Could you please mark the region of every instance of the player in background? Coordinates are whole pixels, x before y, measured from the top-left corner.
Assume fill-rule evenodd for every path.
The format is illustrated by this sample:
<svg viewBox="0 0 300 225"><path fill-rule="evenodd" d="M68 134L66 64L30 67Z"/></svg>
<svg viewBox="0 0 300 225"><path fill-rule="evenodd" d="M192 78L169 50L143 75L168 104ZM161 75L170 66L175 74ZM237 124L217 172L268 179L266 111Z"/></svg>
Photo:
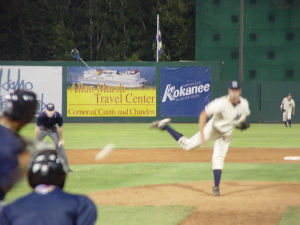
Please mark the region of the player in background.
<svg viewBox="0 0 300 225"><path fill-rule="evenodd" d="M18 133L26 124L32 121L36 112L37 107L38 103L35 93L25 90L17 90L5 97L5 104L4 109L0 118L0 209L4 202L5 195L22 176L22 171L19 167L19 155L25 152L26 142Z"/></svg>
<svg viewBox="0 0 300 225"><path fill-rule="evenodd" d="M54 104L50 103L46 105L46 109L38 116L36 123L35 133L35 137L36 141L41 141L47 136L49 136L53 141L58 152L61 156L65 162L67 166L69 172L71 171L69 167L69 165L65 150L63 146L64 143L63 138L63 119L61 114L55 110L55 108ZM58 130L56 125L56 124L58 125Z"/></svg>
<svg viewBox="0 0 300 225"><path fill-rule="evenodd" d="M239 83L236 81L232 81L228 89L228 95L216 99L209 103L200 114L199 119L199 131L189 139L176 131L169 125L171 119L167 118L159 121L152 122L151 127L156 127L162 130L166 130L179 144L184 150L188 151L196 148L204 144L210 140L215 140L212 158L212 166L214 178L213 194L216 196L220 196L220 191L219 186L225 158L231 141L233 128L236 127L242 130L246 129L250 126L246 122L246 118L250 115L250 111L247 100L241 96L241 89ZM210 118L210 121L206 121Z"/></svg>
<svg viewBox="0 0 300 225"><path fill-rule="evenodd" d="M292 116L294 116L295 112L295 103L293 99L292 100L292 95L290 92L287 97L283 98L282 102L281 103L280 108L282 112L282 115L283 121L286 127L291 127L292 121Z"/></svg>
<svg viewBox="0 0 300 225"><path fill-rule="evenodd" d="M27 172L28 181L33 190L32 192L25 196L18 199L14 202L4 207L0 213L0 224L3 225L52 225L56 224L65 225L94 225L97 217L97 212L95 204L86 196L74 194L70 194L63 191L64 184L66 179L67 169L63 159L58 154L54 149L49 148L45 148L41 150L36 149L38 153L30 161Z"/></svg>

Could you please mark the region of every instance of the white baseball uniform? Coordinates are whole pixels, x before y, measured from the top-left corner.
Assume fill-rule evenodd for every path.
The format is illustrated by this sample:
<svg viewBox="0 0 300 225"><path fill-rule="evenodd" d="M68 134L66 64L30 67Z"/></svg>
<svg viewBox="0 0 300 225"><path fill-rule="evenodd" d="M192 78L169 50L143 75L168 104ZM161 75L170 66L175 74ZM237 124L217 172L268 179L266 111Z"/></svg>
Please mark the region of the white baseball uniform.
<svg viewBox="0 0 300 225"><path fill-rule="evenodd" d="M227 153L231 139L234 126L238 125L241 122L248 116L250 115L250 111L248 102L245 98L241 97L239 103L235 106L233 106L229 99L227 95L216 99L211 102L206 106L205 110L207 114L211 118L206 124L204 128L204 137L205 141L215 140L214 145L214 149L212 159L212 165L213 169L223 169L225 157ZM182 148L186 150L190 150L195 148L201 145L202 143L200 131L190 138L182 136L178 141Z"/></svg>
<svg viewBox="0 0 300 225"><path fill-rule="evenodd" d="M284 122L288 120L291 120L292 112L294 106L295 108L295 103L293 99L290 100L290 102L286 96L282 101L281 106L280 108L284 110L283 113L283 120Z"/></svg>

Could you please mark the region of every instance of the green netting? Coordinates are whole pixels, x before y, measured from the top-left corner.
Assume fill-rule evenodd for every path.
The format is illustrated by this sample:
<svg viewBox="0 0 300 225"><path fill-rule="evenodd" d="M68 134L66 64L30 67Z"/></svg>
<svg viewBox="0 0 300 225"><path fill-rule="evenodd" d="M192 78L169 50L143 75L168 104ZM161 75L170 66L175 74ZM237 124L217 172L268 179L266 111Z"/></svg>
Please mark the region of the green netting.
<svg viewBox="0 0 300 225"><path fill-rule="evenodd" d="M244 32L244 43L246 47L269 47L273 46L278 47L289 47L289 48L293 47L296 43L300 44L300 40L295 36L298 36L300 30L291 29L287 28L282 28L284 29L245 29ZM287 40L287 37L286 39L288 33L293 33L295 39L291 40ZM250 38L250 34L255 34L256 36L256 40L251 40Z"/></svg>
<svg viewBox="0 0 300 225"><path fill-rule="evenodd" d="M221 68L220 79L220 80L225 81L235 80L239 80L239 67L238 63L230 63L225 61Z"/></svg>
<svg viewBox="0 0 300 225"><path fill-rule="evenodd" d="M219 4L214 4L214 0L197 0L197 2L199 2L201 7L204 9L208 9L206 8L213 9L233 9L231 8L239 9L240 5L240 0L218 0ZM217 2L216 0L215 2Z"/></svg>
<svg viewBox="0 0 300 225"><path fill-rule="evenodd" d="M229 9L231 8L226 9L222 8L216 8L218 9L211 8L213 9L207 9L200 11L200 20L199 22L201 26L204 26L208 28L227 29L238 29L239 27L239 9ZM232 22L232 16L237 16L238 18L238 22Z"/></svg>
<svg viewBox="0 0 300 225"><path fill-rule="evenodd" d="M271 9L265 8L261 8L255 7L249 8L245 7L244 10L244 26L246 30L247 28L254 29L264 29L270 27L271 23L267 20L269 19L268 17L270 10Z"/></svg>
<svg viewBox="0 0 300 225"><path fill-rule="evenodd" d="M295 8L299 8L300 6L300 2L297 0L271 0L270 3L271 3L271 7L274 9L284 9Z"/></svg>
<svg viewBox="0 0 300 225"><path fill-rule="evenodd" d="M283 82L294 81L300 81L300 76L298 75L300 71L300 66L296 66L292 64L288 65L288 64L284 65L270 64L266 65L260 64L262 65L252 64L245 64L244 67L244 81L252 81L256 80L263 81L279 81L279 80ZM250 74L250 70L255 71L256 75L256 76L255 80ZM292 71L290 73L290 75L288 71Z"/></svg>
<svg viewBox="0 0 300 225"><path fill-rule="evenodd" d="M296 48L280 47L250 47L246 47L244 50L244 57L245 63L261 65L264 64L275 64L279 65L296 64L299 62L298 56L299 52L300 49ZM273 51L274 55L274 58L269 59L269 53L270 55Z"/></svg>
<svg viewBox="0 0 300 225"><path fill-rule="evenodd" d="M300 50L300 5L299 1L291 1L279 0L263 1L259 0L255 1L244 1L244 74L245 80L270 81L300 81L300 71L297 64ZM196 60L220 60L226 62L221 71L221 80L227 80L231 78L233 74L238 73L237 59L232 59L232 51L238 51L239 42L239 0L222 0L218 1L198 0L196 12ZM236 15L238 18L238 23L232 23L232 15ZM256 70L256 76L250 76L249 70ZM214 34L219 35L219 41L213 40ZM257 40L250 40L250 34L254 35ZM293 70L292 75L287 75L287 70Z"/></svg>
<svg viewBox="0 0 300 225"><path fill-rule="evenodd" d="M300 15L299 10L300 10L299 8L295 8L291 10L291 14L290 18L291 22L291 25L297 28L299 28L300 26Z"/></svg>
<svg viewBox="0 0 300 225"><path fill-rule="evenodd" d="M270 1L260 0L256 0L256 1L255 5L253 2L252 4L250 0L244 0L244 4L246 8L261 9L269 9L271 6Z"/></svg>
<svg viewBox="0 0 300 225"><path fill-rule="evenodd" d="M199 59L204 58L207 60L213 59L215 62L215 60L219 60L227 62L231 62L232 61L236 62L238 60L236 59L232 59L232 53L238 53L238 48L226 47L206 47L206 46L199 49Z"/></svg>
<svg viewBox="0 0 300 225"><path fill-rule="evenodd" d="M239 30L237 29L230 30L226 29L216 29L212 28L214 29L201 29L199 32L199 42L200 46L207 47L212 47L216 48L223 47L233 47L238 48L239 44Z"/></svg>

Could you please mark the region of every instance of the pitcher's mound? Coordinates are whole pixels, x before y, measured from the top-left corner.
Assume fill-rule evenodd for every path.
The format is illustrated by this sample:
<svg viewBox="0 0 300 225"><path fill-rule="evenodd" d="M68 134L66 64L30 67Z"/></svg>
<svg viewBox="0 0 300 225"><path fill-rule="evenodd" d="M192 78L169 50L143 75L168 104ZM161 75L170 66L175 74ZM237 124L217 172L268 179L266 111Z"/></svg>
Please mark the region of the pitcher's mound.
<svg viewBox="0 0 300 225"><path fill-rule="evenodd" d="M272 225L277 224L287 207L293 205L300 205L300 183L295 182L291 183L267 182L248 182L225 181L221 183L221 197L216 197L212 196L211 187L212 189L212 182L200 182L188 183L166 184L124 188L108 190L91 193L89 196L94 200L96 204L105 205L179 205L195 206L195 211L181 224L186 225L197 225L201 224L220 225Z"/></svg>

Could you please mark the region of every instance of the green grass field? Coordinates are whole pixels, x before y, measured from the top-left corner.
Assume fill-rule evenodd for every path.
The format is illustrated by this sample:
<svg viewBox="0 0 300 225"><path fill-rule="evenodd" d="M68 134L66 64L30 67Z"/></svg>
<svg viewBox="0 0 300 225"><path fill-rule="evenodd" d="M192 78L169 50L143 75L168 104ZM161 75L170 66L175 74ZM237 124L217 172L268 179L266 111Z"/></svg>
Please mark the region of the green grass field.
<svg viewBox="0 0 300 225"><path fill-rule="evenodd" d="M72 165L74 172L69 174L66 185L65 190L69 192L85 194L93 191L125 187L148 185L212 180L211 168L210 163L132 163L130 164L112 164ZM100 149L108 143L114 143L117 148L178 148L177 143L165 132L149 129L149 124L109 124L91 123L87 124L65 123L64 132L65 148L70 149ZM133 225L137 224L150 225L177 225L192 212L193 206L163 206L159 207L147 206L98 206L99 214L97 225L103 224L116 225ZM291 128L286 128L280 124L251 124L251 129L242 132L235 130L231 147L299 148L300 144L299 132L300 125L296 124ZM261 181L300 182L300 164L269 164L247 163L226 163L224 172L221 180L236 180ZM292 221L299 221L300 206L291 206L282 217L279 225L288 225L297 224ZM31 190L24 179L8 194L6 200L10 202ZM198 129L198 124L174 124L174 127L187 136L193 135ZM30 123L21 133L29 139L34 137L34 125ZM212 143L206 145L211 147Z"/></svg>
<svg viewBox="0 0 300 225"><path fill-rule="evenodd" d="M64 125L64 133L65 147L68 149L100 149L108 143L114 143L117 148L178 148L177 143L165 132L154 129L149 129L149 124L141 123L130 124L110 123L91 123L85 124L73 123L69 123ZM291 128L287 128L280 124L251 124L251 128L246 131L235 130L230 147L257 147L280 148L300 148L300 143L299 133L300 131L300 124L296 124ZM189 137L193 135L198 131L198 124L174 124L173 127L186 136ZM34 125L30 124L21 131L23 135L29 138L34 138ZM212 147L212 141L206 145Z"/></svg>

